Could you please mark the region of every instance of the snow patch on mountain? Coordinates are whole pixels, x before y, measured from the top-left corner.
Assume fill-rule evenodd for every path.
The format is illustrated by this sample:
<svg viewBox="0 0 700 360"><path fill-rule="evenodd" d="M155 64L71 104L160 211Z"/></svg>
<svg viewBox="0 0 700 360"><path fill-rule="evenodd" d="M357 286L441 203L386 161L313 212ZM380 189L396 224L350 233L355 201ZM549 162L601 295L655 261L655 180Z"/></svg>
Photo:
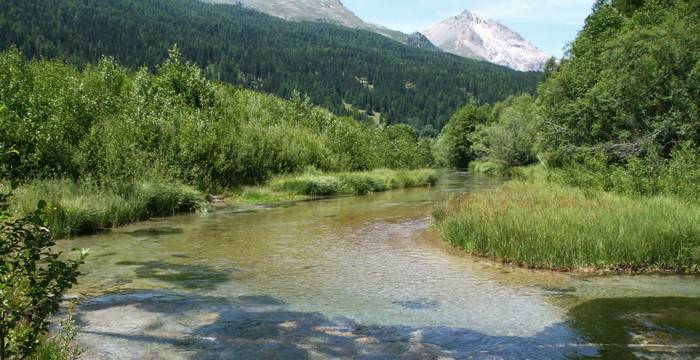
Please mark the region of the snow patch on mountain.
<svg viewBox="0 0 700 360"><path fill-rule="evenodd" d="M447 52L470 58L484 60L520 71L542 71L546 62L552 57L524 39L521 35L498 22L481 18L469 11L465 11L459 15L448 19L423 32L430 41Z"/></svg>

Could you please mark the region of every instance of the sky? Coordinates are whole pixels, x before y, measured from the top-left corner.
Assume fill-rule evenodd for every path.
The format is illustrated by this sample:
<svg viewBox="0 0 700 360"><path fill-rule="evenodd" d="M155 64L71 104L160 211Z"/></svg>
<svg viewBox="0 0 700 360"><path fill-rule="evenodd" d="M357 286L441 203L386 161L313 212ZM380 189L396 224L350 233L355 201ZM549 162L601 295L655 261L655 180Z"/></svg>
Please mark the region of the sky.
<svg viewBox="0 0 700 360"><path fill-rule="evenodd" d="M546 52L557 57L561 57L565 46L575 39L578 32L583 26L585 19L590 13L594 0L342 0L343 4L364 20L408 33L424 30L445 19L467 10L487 19L496 20L509 27Z"/></svg>

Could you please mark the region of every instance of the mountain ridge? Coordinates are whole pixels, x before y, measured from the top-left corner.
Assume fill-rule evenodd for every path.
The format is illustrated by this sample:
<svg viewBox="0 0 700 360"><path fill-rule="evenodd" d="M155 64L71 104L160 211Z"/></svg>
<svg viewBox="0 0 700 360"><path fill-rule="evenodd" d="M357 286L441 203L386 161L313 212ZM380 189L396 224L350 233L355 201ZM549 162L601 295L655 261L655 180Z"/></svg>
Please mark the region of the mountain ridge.
<svg viewBox="0 0 700 360"><path fill-rule="evenodd" d="M295 0L291 1L279 0L201 0L209 3L238 5L258 11L287 20L296 21L314 21L327 22L355 29L365 30L377 33L403 43L408 43L409 35L385 27L374 23L366 22L349 9L339 0Z"/></svg>
<svg viewBox="0 0 700 360"><path fill-rule="evenodd" d="M434 44L447 52L473 59L484 60L520 71L542 71L544 66L551 56L538 48L516 32L499 22L482 18L467 9L458 15L449 18L422 32Z"/></svg>

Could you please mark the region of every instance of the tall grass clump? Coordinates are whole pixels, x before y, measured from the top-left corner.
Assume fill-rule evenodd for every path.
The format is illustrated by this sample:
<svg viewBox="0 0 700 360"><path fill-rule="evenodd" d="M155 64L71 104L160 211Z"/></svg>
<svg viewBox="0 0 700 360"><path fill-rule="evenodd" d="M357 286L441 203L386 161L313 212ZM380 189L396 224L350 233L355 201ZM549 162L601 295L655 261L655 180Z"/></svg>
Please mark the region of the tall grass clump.
<svg viewBox="0 0 700 360"><path fill-rule="evenodd" d="M366 172L350 172L322 174L315 171L308 171L300 175L294 175L275 178L271 181L269 186L273 191L313 197L341 195L362 195L390 190L422 186L434 185L438 180L438 173L434 170L396 170L380 169Z"/></svg>
<svg viewBox="0 0 700 360"><path fill-rule="evenodd" d="M439 231L447 241L473 254L524 267L570 271L629 271L633 272L658 271L700 273L700 208L670 197L633 198L610 193L589 191L543 182L512 182L495 191L469 195L437 207L434 212Z"/></svg>
<svg viewBox="0 0 700 360"><path fill-rule="evenodd" d="M146 220L153 217L168 216L182 212L195 212L204 208L205 202L202 194L188 186L176 183L167 183L159 181L138 181L121 183L111 186L98 185L90 181L54 180L37 180L16 189L12 205L13 210L19 214L29 214L39 201L43 200L50 204L45 214L48 227L57 238L86 234L136 221Z"/></svg>

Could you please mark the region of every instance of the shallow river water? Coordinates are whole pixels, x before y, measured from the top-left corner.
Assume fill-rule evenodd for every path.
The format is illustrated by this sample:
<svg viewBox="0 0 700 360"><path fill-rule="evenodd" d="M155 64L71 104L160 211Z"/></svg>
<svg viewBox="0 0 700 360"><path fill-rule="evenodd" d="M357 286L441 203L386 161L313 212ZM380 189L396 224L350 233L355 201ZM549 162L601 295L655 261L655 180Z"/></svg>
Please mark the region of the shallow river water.
<svg viewBox="0 0 700 360"><path fill-rule="evenodd" d="M92 250L80 287L73 291L85 297L75 314L79 341L87 350L86 359L519 359L633 359L700 358L700 276L580 276L513 269L464 255L441 242L432 229L430 210L433 202L451 194L480 191L500 185L494 179L451 173L437 187L272 206L245 206L216 209L204 214L182 216L136 224L107 233L60 242L62 248L88 247Z"/></svg>

